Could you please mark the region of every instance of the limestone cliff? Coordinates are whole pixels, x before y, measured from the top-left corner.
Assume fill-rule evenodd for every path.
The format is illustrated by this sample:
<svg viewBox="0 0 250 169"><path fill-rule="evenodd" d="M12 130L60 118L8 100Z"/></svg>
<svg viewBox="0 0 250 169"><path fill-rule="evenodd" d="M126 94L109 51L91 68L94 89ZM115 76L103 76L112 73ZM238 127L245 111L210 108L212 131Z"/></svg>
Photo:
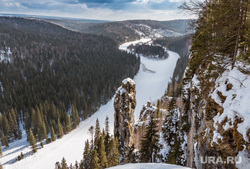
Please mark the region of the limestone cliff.
<svg viewBox="0 0 250 169"><path fill-rule="evenodd" d="M133 142L132 140L132 136L134 129L134 125L135 121L134 116L134 112L136 105L136 96L135 83L132 79L128 78L122 81L122 85L117 89L114 101L115 116L114 114L114 134L116 137L117 135L119 140L122 147L128 147L132 146Z"/></svg>

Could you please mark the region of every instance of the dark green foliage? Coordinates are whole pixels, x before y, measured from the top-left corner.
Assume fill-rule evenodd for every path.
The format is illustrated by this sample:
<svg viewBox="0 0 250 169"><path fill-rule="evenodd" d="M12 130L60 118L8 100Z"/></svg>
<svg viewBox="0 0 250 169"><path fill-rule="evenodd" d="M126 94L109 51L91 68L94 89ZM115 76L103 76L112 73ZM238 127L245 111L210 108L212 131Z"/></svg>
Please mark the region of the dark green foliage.
<svg viewBox="0 0 250 169"><path fill-rule="evenodd" d="M114 166L119 165L119 144L117 136L116 138L112 138L109 144L107 151L107 158L109 167L110 167Z"/></svg>
<svg viewBox="0 0 250 169"><path fill-rule="evenodd" d="M151 117L150 120L146 126L145 133L141 142L141 147L140 152L141 158L141 162L156 162L159 157L159 154L158 154L160 150L159 139L159 134L157 128L157 122L153 119L155 118Z"/></svg>
<svg viewBox="0 0 250 169"><path fill-rule="evenodd" d="M1 141L3 146L8 147L9 147L8 141L5 135L3 135L5 134L0 131L1 137Z"/></svg>
<svg viewBox="0 0 250 169"><path fill-rule="evenodd" d="M106 168L108 167L108 163L105 149L104 140L102 135L99 140L98 147L98 151L97 149L98 153L100 162L100 164L102 168Z"/></svg>
<svg viewBox="0 0 250 169"><path fill-rule="evenodd" d="M101 169L102 168L100 164L100 160L99 160L97 151L95 149L92 151L92 155L90 169Z"/></svg>
<svg viewBox="0 0 250 169"><path fill-rule="evenodd" d="M169 103L168 109L169 113L170 114L166 115L165 121L164 121L162 130L163 132L163 137L167 144L170 145L171 145L171 142L173 142L176 135L177 134L178 126L177 121L178 123L178 117L177 112L175 108L175 104L176 100L175 99L171 99L171 101Z"/></svg>
<svg viewBox="0 0 250 169"><path fill-rule="evenodd" d="M36 139L35 138L31 129L29 129L29 140L33 153L36 153L37 151Z"/></svg>
<svg viewBox="0 0 250 169"><path fill-rule="evenodd" d="M71 120L68 114L65 112L65 120L66 118L65 123L64 129L65 127L65 133L66 133L70 132L72 128L71 121Z"/></svg>
<svg viewBox="0 0 250 169"><path fill-rule="evenodd" d="M92 125L89 129L89 131L91 135L91 147L93 150L94 144L94 127Z"/></svg>
<svg viewBox="0 0 250 169"><path fill-rule="evenodd" d="M134 143L130 148L129 146L128 152L126 156L126 160L125 161L129 163L136 163L136 155L134 151L135 150Z"/></svg>
<svg viewBox="0 0 250 169"><path fill-rule="evenodd" d="M175 102L176 104L176 99L172 98L169 103L168 109L169 113L166 117L162 127L163 137L166 142L169 147L170 145L170 149L166 157L165 162L168 163L173 164L184 165L184 160L182 156L184 154L181 146L182 140L181 129L182 130L184 130L179 125L181 124L178 124L179 120L178 115L178 110L176 107ZM183 123L185 124L186 123L182 121L182 123Z"/></svg>
<svg viewBox="0 0 250 169"><path fill-rule="evenodd" d="M88 139L85 143L85 146L83 156L83 164L82 164L84 168L85 169L89 169L90 168L91 158L91 153L92 149L91 151L90 146Z"/></svg>
<svg viewBox="0 0 250 169"><path fill-rule="evenodd" d="M104 141L105 149L107 152L109 141L110 143L110 139L109 126L109 119L107 115L105 122L105 136Z"/></svg>
<svg viewBox="0 0 250 169"><path fill-rule="evenodd" d="M98 148L98 144L101 134L100 124L98 118L97 118L96 122L95 133L94 144L94 148Z"/></svg>
<svg viewBox="0 0 250 169"><path fill-rule="evenodd" d="M63 156L61 163L61 169L68 169L67 162L66 164L66 160Z"/></svg>
<svg viewBox="0 0 250 169"><path fill-rule="evenodd" d="M172 143L169 151L166 157L166 163L172 164L183 165L183 162L184 160L182 156L184 153L181 146L181 142L180 137L179 139L177 135L175 135L173 139L174 140L173 145Z"/></svg>
<svg viewBox="0 0 250 169"><path fill-rule="evenodd" d="M72 111L71 112L72 116L71 114L72 118L72 127L75 128L79 125L80 121L79 115L77 110L75 102L74 102L72 106Z"/></svg>
<svg viewBox="0 0 250 169"><path fill-rule="evenodd" d="M54 141L56 140L55 131L54 133L54 129L55 128L51 127L51 140Z"/></svg>
<svg viewBox="0 0 250 169"><path fill-rule="evenodd" d="M58 118L58 125L57 123L58 127L58 138L60 138L64 135L62 126L60 120Z"/></svg>
<svg viewBox="0 0 250 169"><path fill-rule="evenodd" d="M80 117L86 118L92 114L102 104L106 103L113 95L121 80L125 77L133 77L139 69L140 60L133 55L118 50L116 43L112 40L102 36L88 35L70 31L46 22L20 18L0 17L0 42L1 50L6 50L8 46L12 53L8 57L5 51L5 56L12 61L4 61L0 63L0 81L4 91L0 90L0 112L2 113L0 123L0 128L8 139L14 139L22 136L18 134L19 127L16 122L24 121L26 132L31 128L35 137L41 139L46 138L50 132L51 124L58 135L57 120L59 118L65 132L69 132L71 128L75 128L80 123ZM72 127L70 127L68 118L64 116L65 112L70 112Z"/></svg>
<svg viewBox="0 0 250 169"><path fill-rule="evenodd" d="M156 57L158 59L166 59L168 58L168 54L163 47L159 46L150 45L144 44L137 44L134 46L133 44L128 47L128 48L138 54L142 54L143 56L151 58L155 58Z"/></svg>

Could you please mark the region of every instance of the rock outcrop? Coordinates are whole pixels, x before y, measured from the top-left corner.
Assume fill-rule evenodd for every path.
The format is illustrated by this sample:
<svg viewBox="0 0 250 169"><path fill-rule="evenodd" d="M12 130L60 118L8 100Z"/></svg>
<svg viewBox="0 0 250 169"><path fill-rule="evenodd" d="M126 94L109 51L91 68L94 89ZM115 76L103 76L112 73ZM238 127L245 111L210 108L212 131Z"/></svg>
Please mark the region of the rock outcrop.
<svg viewBox="0 0 250 169"><path fill-rule="evenodd" d="M115 114L114 117L114 135L117 136L122 147L129 147L133 145L132 137L134 129L134 125L135 121L134 116L134 112L136 105L136 96L135 83L132 79L128 78L122 81L122 85L120 86L116 92L114 103Z"/></svg>

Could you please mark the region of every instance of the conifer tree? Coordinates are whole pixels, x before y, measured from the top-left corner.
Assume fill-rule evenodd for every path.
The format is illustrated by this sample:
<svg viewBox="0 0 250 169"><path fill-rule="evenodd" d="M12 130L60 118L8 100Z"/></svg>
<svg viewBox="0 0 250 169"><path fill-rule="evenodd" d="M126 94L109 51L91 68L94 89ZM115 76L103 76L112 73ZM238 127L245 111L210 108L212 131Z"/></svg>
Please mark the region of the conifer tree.
<svg viewBox="0 0 250 169"><path fill-rule="evenodd" d="M108 166L106 154L105 149L104 140L102 135L99 140L98 151L99 158L101 167L103 168L107 168Z"/></svg>
<svg viewBox="0 0 250 169"><path fill-rule="evenodd" d="M96 123L95 132L94 145L95 149L98 145L99 139L101 134L100 125L98 118L97 117Z"/></svg>
<svg viewBox="0 0 250 169"><path fill-rule="evenodd" d="M101 169L102 168L100 164L100 160L99 160L97 151L95 149L92 151L91 162L90 169Z"/></svg>
<svg viewBox="0 0 250 169"><path fill-rule="evenodd" d="M162 130L163 132L163 137L169 146L172 141L173 141L176 134L177 126L177 119L178 121L177 113L175 109L175 99L171 99L170 103L169 101L168 109L169 113L170 114L166 115L165 121L164 121Z"/></svg>
<svg viewBox="0 0 250 169"><path fill-rule="evenodd" d="M93 137L94 133L94 127L92 125L89 129L89 131L91 135L91 149L93 149L94 145L94 135Z"/></svg>
<svg viewBox="0 0 250 169"><path fill-rule="evenodd" d="M83 163L84 169L89 169L91 160L91 151L89 142L88 139L85 143L85 146L83 156Z"/></svg>
<svg viewBox="0 0 250 169"><path fill-rule="evenodd" d="M42 124L42 129L43 139L47 139L47 131L46 126L44 121Z"/></svg>
<svg viewBox="0 0 250 169"><path fill-rule="evenodd" d="M112 138L110 142L109 141L109 145L107 151L107 158L109 167L110 167L114 166L119 165L119 144L117 136L116 138Z"/></svg>
<svg viewBox="0 0 250 169"><path fill-rule="evenodd" d="M62 126L60 121L58 117L58 138L60 138L64 135Z"/></svg>
<svg viewBox="0 0 250 169"><path fill-rule="evenodd" d="M36 139L35 138L32 132L31 127L29 130L29 141L32 148L33 153L36 153L37 151Z"/></svg>
<svg viewBox="0 0 250 169"><path fill-rule="evenodd" d="M51 138L53 142L54 140L55 142L56 138L53 126L51 128Z"/></svg>
<svg viewBox="0 0 250 169"><path fill-rule="evenodd" d="M67 162L66 164L66 160L63 156L61 163L61 169L68 169Z"/></svg>
<svg viewBox="0 0 250 169"><path fill-rule="evenodd" d="M110 140L109 125L109 119L107 115L105 122L105 135L106 133L104 141L105 146L105 150L107 151L109 142Z"/></svg>
<svg viewBox="0 0 250 169"><path fill-rule="evenodd" d="M172 164L183 165L184 160L182 156L184 153L182 149L181 144L180 138L179 138L176 134L174 138L174 142L175 143L171 144L170 149L166 157L166 163Z"/></svg>
<svg viewBox="0 0 250 169"><path fill-rule="evenodd" d="M1 144L0 147L0 156L2 156Z"/></svg>
<svg viewBox="0 0 250 169"><path fill-rule="evenodd" d="M3 132L5 136L9 133L10 128L8 120L6 117L6 116L3 115L2 121L3 127Z"/></svg>
<svg viewBox="0 0 250 169"><path fill-rule="evenodd" d="M65 112L66 116L65 125L65 129L66 133L70 132L71 130L71 121L69 115L66 113Z"/></svg>
<svg viewBox="0 0 250 169"><path fill-rule="evenodd" d="M79 125L80 121L79 115L77 110L75 102L72 104L72 120L73 126L72 124L73 128L75 128Z"/></svg>
<svg viewBox="0 0 250 169"><path fill-rule="evenodd" d="M5 134L0 131L1 137L1 141L3 146L8 147L9 147L8 141L5 135L3 135Z"/></svg>
<svg viewBox="0 0 250 169"><path fill-rule="evenodd" d="M74 166L75 168L74 169L78 169L79 168L79 165L77 161L76 161ZM73 169L73 168L72 169Z"/></svg>
<svg viewBox="0 0 250 169"><path fill-rule="evenodd" d="M159 139L159 135L157 130L157 126L155 121L153 117L151 117L150 120L146 126L145 133L141 142L141 147L140 151L141 155L141 161L144 162L156 162L157 157L158 159L159 154L158 154L160 150Z"/></svg>

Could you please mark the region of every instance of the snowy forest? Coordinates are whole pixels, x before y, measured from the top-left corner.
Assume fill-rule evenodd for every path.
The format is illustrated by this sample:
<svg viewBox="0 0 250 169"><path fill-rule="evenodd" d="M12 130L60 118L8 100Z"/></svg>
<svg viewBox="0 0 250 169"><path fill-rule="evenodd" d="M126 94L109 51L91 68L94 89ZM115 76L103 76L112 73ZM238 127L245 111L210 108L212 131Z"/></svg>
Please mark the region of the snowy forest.
<svg viewBox="0 0 250 169"><path fill-rule="evenodd" d="M93 169L101 169L111 167L115 169L125 169L133 164L146 168L152 164L159 164L159 169L179 167L183 169L192 168L202 169L231 168L250 169L250 113L248 104L250 97L250 53L249 49L250 39L250 2L246 0L223 0L195 1L191 0L183 3L179 8L185 12L199 17L188 21L191 28L186 27L187 31L183 31L180 25L186 25L186 21L180 20L165 22L146 20L134 20L120 22L100 23L76 26L75 21L70 21L12 17L0 17L0 135L1 139L0 154L0 168L18 168ZM212 163L204 163L201 159L205 157L213 157L222 161ZM228 157L239 158L240 162L226 163Z"/></svg>

